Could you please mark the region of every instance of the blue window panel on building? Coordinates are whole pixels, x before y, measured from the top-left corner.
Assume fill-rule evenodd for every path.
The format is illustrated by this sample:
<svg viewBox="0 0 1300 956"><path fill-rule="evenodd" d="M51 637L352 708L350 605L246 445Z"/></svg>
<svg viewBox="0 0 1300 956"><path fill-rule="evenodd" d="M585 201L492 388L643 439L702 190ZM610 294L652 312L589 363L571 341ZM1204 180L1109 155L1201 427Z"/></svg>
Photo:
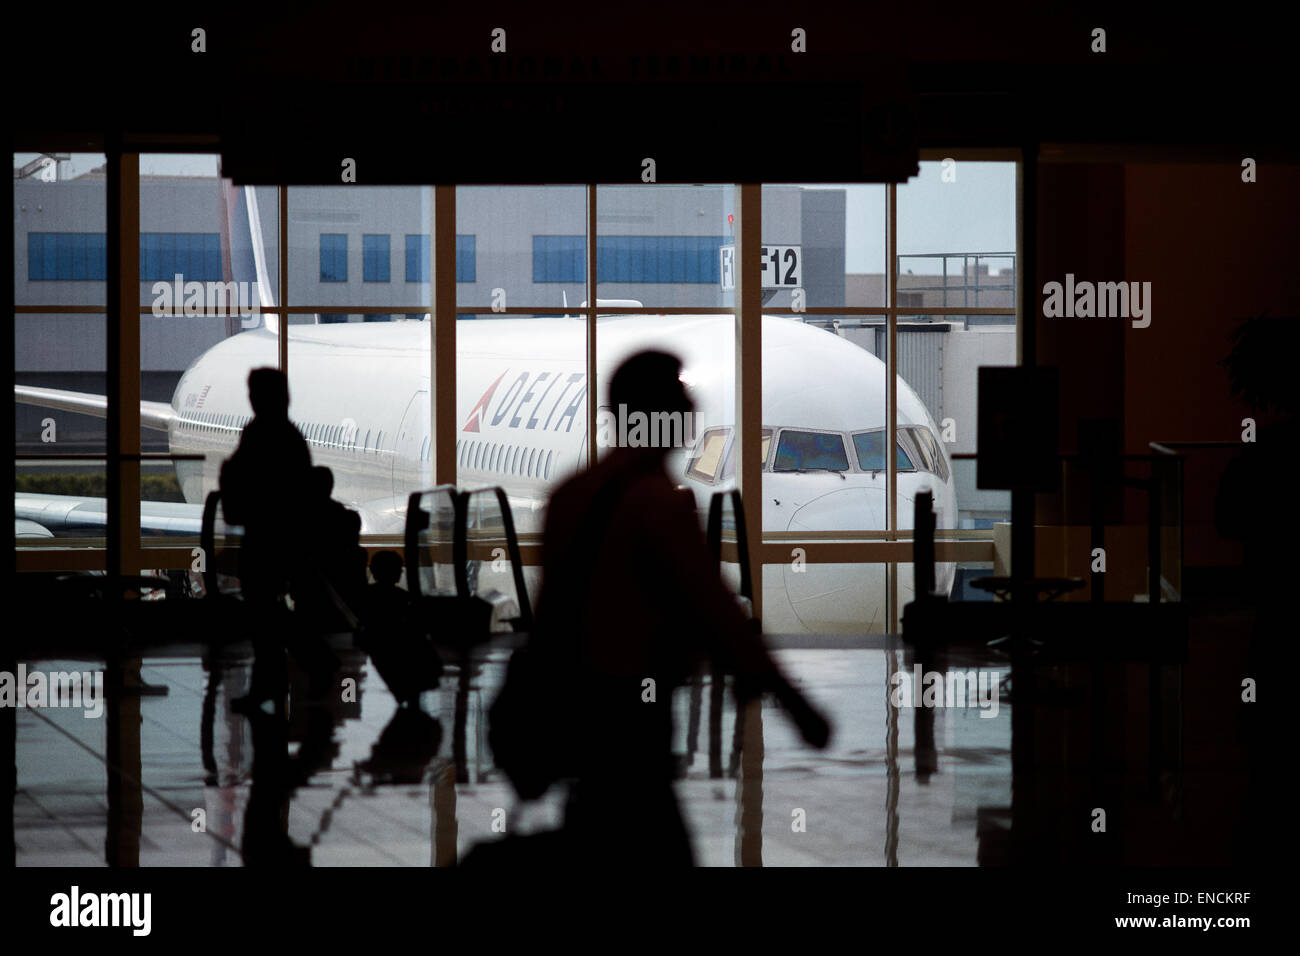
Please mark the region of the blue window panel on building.
<svg viewBox="0 0 1300 956"><path fill-rule="evenodd" d="M456 235L456 282L476 282L476 235Z"/></svg>
<svg viewBox="0 0 1300 956"><path fill-rule="evenodd" d="M363 282L390 282L390 237L386 235L363 235Z"/></svg>
<svg viewBox="0 0 1300 956"><path fill-rule="evenodd" d="M106 235L98 233L91 233L86 235L87 251L87 272L86 279L101 281L106 280Z"/></svg>
<svg viewBox="0 0 1300 956"><path fill-rule="evenodd" d="M103 233L36 233L28 233L28 281L103 281L106 273L106 250Z"/></svg>
<svg viewBox="0 0 1300 956"><path fill-rule="evenodd" d="M222 281L223 277L220 237L215 233L142 233L140 237L140 281L173 281L178 273L184 281Z"/></svg>
<svg viewBox="0 0 1300 956"><path fill-rule="evenodd" d="M597 276L599 282L710 284L719 282L719 248L729 240L722 236L604 236L597 240ZM583 236L534 236L533 282L558 282L579 283L585 281L585 244Z"/></svg>
<svg viewBox="0 0 1300 956"><path fill-rule="evenodd" d="M221 281L223 277L219 234L193 233L141 233L139 281L173 281L178 273L187 281ZM102 233L28 233L29 277L30 281L103 281L106 277L106 236Z"/></svg>
<svg viewBox="0 0 1300 956"><path fill-rule="evenodd" d="M428 236L408 234L405 238L405 274L407 282L428 282Z"/></svg>
<svg viewBox="0 0 1300 956"><path fill-rule="evenodd" d="M222 261L220 243L220 236L216 234L204 234L203 254L204 258L204 274L208 276L216 276L209 281L220 281L222 277Z"/></svg>
<svg viewBox="0 0 1300 956"><path fill-rule="evenodd" d="M320 282L347 282L347 234L320 234Z"/></svg>
<svg viewBox="0 0 1300 956"><path fill-rule="evenodd" d="M429 236L408 234L405 238L406 282L429 282ZM476 282L476 235L456 235L456 282Z"/></svg>
<svg viewBox="0 0 1300 956"><path fill-rule="evenodd" d="M557 236L539 235L533 237L533 282L562 282L573 283L585 281L585 242L582 236Z"/></svg>

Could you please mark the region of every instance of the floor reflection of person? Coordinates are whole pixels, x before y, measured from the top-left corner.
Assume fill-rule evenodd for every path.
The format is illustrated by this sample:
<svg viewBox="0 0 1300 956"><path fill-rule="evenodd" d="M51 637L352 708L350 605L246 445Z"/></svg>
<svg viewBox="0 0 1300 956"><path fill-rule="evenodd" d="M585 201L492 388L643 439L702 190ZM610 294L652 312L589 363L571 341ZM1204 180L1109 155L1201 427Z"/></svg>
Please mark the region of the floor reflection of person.
<svg viewBox="0 0 1300 956"><path fill-rule="evenodd" d="M664 469L669 443L648 441L641 447L617 447L557 489L549 501L543 543L543 580L533 633L492 710L491 742L498 762L526 798L553 779L572 778L564 824L572 858L594 863L691 865L693 854L672 787L671 694L704 660L715 659L736 676L738 693L746 699L765 689L777 693L809 742L824 746L830 727L786 681L764 647L753 624L724 585L700 527L691 498L680 493ZM629 359L614 373L609 390L610 406L618 415L687 415L693 409L680 380L680 360L663 352L644 352Z"/></svg>

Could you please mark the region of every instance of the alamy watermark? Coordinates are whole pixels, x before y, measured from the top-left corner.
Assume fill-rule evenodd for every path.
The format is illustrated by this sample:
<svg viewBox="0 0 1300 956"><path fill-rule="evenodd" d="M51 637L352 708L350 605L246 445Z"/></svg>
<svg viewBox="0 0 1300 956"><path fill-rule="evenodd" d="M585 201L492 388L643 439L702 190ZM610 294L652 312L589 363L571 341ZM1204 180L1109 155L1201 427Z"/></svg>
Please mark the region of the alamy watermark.
<svg viewBox="0 0 1300 956"><path fill-rule="evenodd" d="M242 325L246 328L253 324L248 321L254 316L258 297L256 282L234 281L226 282L185 280L183 274L175 274L173 282L158 281L152 287L152 314L157 317L172 316L238 316L245 320Z"/></svg>
<svg viewBox="0 0 1300 956"><path fill-rule="evenodd" d="M695 415L691 412L653 412L648 414L640 410L629 412L625 404L620 404L617 413L608 408L601 408L597 414L597 442L600 447L631 447L677 448L693 445L696 437Z"/></svg>
<svg viewBox="0 0 1300 956"><path fill-rule="evenodd" d="M82 893L78 885L72 885L68 893L56 893L51 898L50 926L66 928L89 927L130 927L134 936L149 936L151 931L151 892L114 893Z"/></svg>
<svg viewBox="0 0 1300 956"><path fill-rule="evenodd" d="M918 662L910 673L904 670L895 671L890 677L890 704L897 708L925 707L931 708L978 707L981 719L997 717L999 707L1001 673L995 670L974 670L924 671Z"/></svg>
<svg viewBox="0 0 1300 956"><path fill-rule="evenodd" d="M88 719L102 716L104 708L104 675L102 671L90 672L54 672L28 671L25 663L19 663L16 673L0 670L0 707L23 708L81 708Z"/></svg>
<svg viewBox="0 0 1300 956"><path fill-rule="evenodd" d="M1052 281L1043 284L1043 317L1048 318L1131 318L1133 328L1147 328L1151 321L1152 282L1107 282L1075 281L1074 273L1066 273L1064 284Z"/></svg>

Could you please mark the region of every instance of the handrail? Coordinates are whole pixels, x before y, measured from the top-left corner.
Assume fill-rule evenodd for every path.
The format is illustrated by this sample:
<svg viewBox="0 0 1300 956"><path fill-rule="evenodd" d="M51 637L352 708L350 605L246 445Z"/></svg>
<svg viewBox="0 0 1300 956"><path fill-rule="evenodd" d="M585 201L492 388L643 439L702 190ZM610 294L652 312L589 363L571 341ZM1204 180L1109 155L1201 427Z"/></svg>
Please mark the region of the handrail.
<svg viewBox="0 0 1300 956"><path fill-rule="evenodd" d="M429 513L422 508L420 502L427 495L445 493L453 508L452 561L457 596L463 599L471 596L468 575L468 520L470 500L474 495L487 494L494 496L501 511L502 527L519 604L519 629L527 630L532 627L533 617L531 602L523 572L523 562L512 511L504 489L498 486L462 491L449 484L411 493L408 498L405 532L405 543L408 591L415 597L420 597L419 571L420 567L419 533L429 526Z"/></svg>

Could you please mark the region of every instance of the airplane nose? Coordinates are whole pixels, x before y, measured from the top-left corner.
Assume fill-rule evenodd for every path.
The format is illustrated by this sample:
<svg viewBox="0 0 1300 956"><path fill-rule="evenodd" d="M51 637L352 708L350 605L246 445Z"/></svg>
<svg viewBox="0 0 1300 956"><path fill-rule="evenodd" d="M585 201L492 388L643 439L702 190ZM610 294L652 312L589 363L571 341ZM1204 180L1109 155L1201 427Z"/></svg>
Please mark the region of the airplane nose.
<svg viewBox="0 0 1300 956"><path fill-rule="evenodd" d="M784 568L786 592L795 616L812 633L847 631L879 632L889 628L885 618L885 566L881 564L806 564L802 568L788 562ZM846 531L882 530L885 526L887 501L883 480L878 487L849 486L830 492L807 503L791 516L789 531Z"/></svg>
<svg viewBox="0 0 1300 956"><path fill-rule="evenodd" d="M881 482L881 487L861 486L850 486L827 493L805 504L792 515L789 526L789 531L851 531L880 530L885 528L886 510L886 499L885 490Z"/></svg>

